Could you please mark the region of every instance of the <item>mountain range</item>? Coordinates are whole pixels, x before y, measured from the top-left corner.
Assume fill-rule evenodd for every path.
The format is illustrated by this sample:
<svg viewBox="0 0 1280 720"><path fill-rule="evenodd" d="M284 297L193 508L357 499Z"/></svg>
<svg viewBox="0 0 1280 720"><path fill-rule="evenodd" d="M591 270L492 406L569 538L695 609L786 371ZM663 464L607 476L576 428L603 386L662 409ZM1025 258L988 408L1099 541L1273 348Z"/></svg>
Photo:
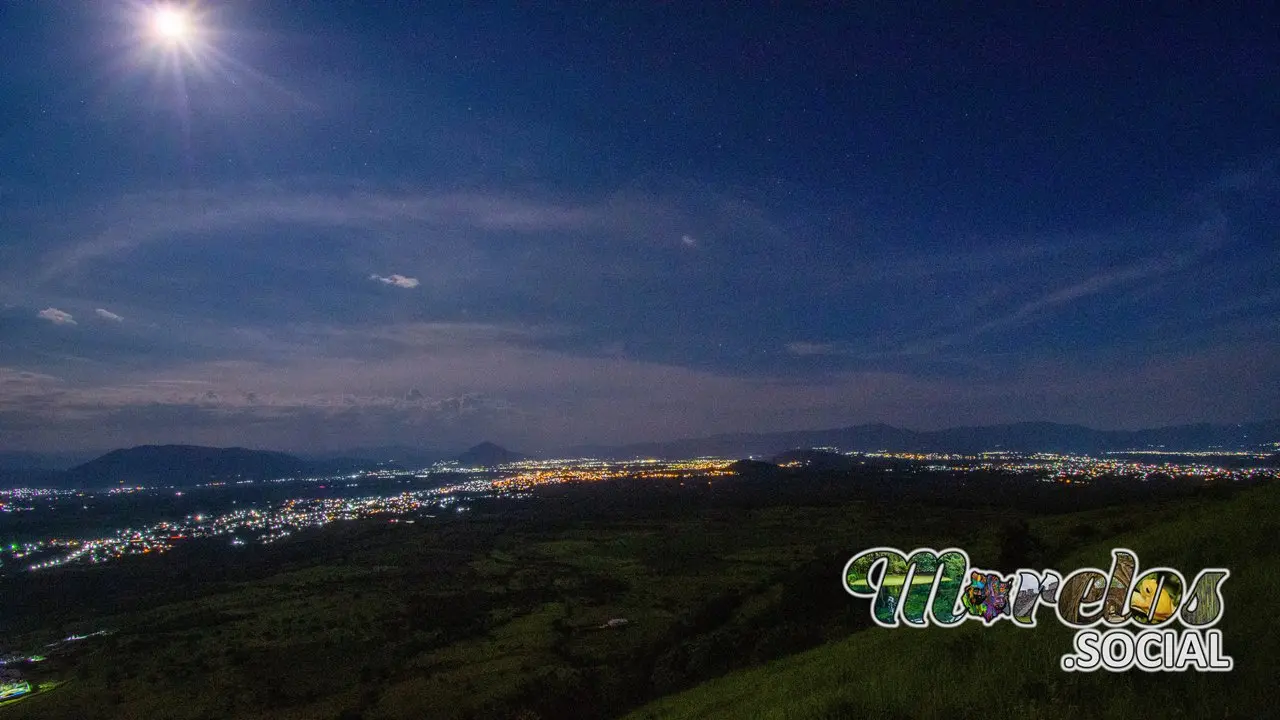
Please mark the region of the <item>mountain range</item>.
<svg viewBox="0 0 1280 720"><path fill-rule="evenodd" d="M426 458L449 459L437 453L391 452L380 449L371 457L353 457L349 452L306 460L286 453L236 447L220 448L185 445L145 445L111 451L89 461L66 470L51 469L39 456L31 455L26 466L0 467L0 487L102 488L120 485L165 486L181 487L213 482L228 482L328 475L378 467L400 469L422 467L434 461L401 464L387 461L388 456L420 461ZM488 467L514 461L526 457L485 441L452 459L466 467ZM14 453L11 457L20 461L20 454Z"/></svg>
<svg viewBox="0 0 1280 720"><path fill-rule="evenodd" d="M879 423L824 430L726 434L680 440L617 446L580 446L544 456L626 459L644 457L674 459L701 456L734 457L774 457L795 449L834 448L844 451L952 452L969 453L985 451L1095 453L1131 450L1205 451L1267 451L1280 461L1280 419L1246 424L1196 424L1131 431L1092 429L1084 426L1037 422L918 431ZM375 467L406 468L423 467L437 460L453 459L465 467L489 467L525 459L522 455L485 441L458 455L396 446L352 450L307 458L276 452L238 448L213 448L184 445L149 445L112 451L64 471L50 457L29 453L0 453L0 487L105 487L122 483L144 485L191 485L210 482L322 475Z"/></svg>
<svg viewBox="0 0 1280 720"><path fill-rule="evenodd" d="M63 475L66 484L75 487L85 487L120 484L139 485L185 485L206 482L273 479L304 475L314 468L312 464L284 453L238 448L216 448L182 445L163 445L114 450L91 461L66 471Z"/></svg>
<svg viewBox="0 0 1280 720"><path fill-rule="evenodd" d="M947 452L970 453L987 451L1095 453L1128 450L1168 450L1173 451L1224 450L1280 451L1280 419L1244 424L1194 424L1131 431L1094 429L1083 426L1045 422L1029 422L999 425L959 427L932 431L916 431L879 423L823 430L724 434L688 439L617 446L580 446L566 450L564 456L685 458L699 456L740 457L769 456L795 448L833 447L845 451Z"/></svg>

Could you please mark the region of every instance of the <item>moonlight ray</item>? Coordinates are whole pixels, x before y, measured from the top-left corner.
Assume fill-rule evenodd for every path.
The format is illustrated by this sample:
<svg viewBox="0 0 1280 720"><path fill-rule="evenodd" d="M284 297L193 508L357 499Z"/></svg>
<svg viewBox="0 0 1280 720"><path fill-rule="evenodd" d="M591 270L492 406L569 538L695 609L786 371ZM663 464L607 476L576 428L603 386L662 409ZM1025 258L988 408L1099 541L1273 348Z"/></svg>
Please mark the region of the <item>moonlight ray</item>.
<svg viewBox="0 0 1280 720"><path fill-rule="evenodd" d="M215 37L209 15L196 3L156 2L137 2L129 5L120 19L127 25L130 38L129 49L124 66L120 67L115 79L130 86L129 78L135 76L149 77L151 97L156 106L177 119L181 140L183 160L189 174L193 170L195 159L191 138L191 92L193 81L209 72Z"/></svg>
<svg viewBox="0 0 1280 720"><path fill-rule="evenodd" d="M225 7L195 0L132 0L114 15L118 30L113 48L124 47L124 52L114 52L105 64L105 73L98 84L102 107L118 104L120 96L148 109L154 118L171 124L172 136L189 180L195 176L201 161L199 147L192 138L200 117L228 112L240 115L264 109L315 110L317 105L236 55L234 47L246 39L234 27L237 17Z"/></svg>
<svg viewBox="0 0 1280 720"><path fill-rule="evenodd" d="M315 103L229 52L227 47L237 34L227 28L221 12L197 2L179 3L133 3L125 15L132 38L126 64L114 74L117 81L139 73L149 73L153 94L166 106L190 119L192 96L200 103L222 104L242 100L252 103L287 102L286 107L315 110Z"/></svg>
<svg viewBox="0 0 1280 720"><path fill-rule="evenodd" d="M172 6L162 6L156 8L152 11L151 28L157 37L164 41L174 43L183 43L191 34L191 24L187 13L184 9Z"/></svg>

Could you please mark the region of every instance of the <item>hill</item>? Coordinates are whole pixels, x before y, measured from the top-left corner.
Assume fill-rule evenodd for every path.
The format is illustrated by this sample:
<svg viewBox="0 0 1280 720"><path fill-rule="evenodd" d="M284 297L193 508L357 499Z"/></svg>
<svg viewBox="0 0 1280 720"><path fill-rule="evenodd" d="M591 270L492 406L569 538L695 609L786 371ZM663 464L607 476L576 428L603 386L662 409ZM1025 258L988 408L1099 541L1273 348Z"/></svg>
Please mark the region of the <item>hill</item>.
<svg viewBox="0 0 1280 720"><path fill-rule="evenodd" d="M455 458L459 464L468 467L491 467L526 459L526 456L509 450L487 441L472 447Z"/></svg>
<svg viewBox="0 0 1280 720"><path fill-rule="evenodd" d="M1190 574L1207 567L1227 567L1232 575L1223 585L1224 615L1217 627L1223 631L1225 652L1235 659L1235 672L1225 673L1064 673L1058 666L1060 656L1071 651L1072 630L1043 617L1035 630L1017 629L1003 623L988 629L969 622L958 628L891 629L873 628L766 665L738 671L652 703L626 717L630 720L687 720L728 717L800 720L807 718L881 717L955 718L977 715L995 717L1260 717L1270 715L1277 699L1270 659L1280 652L1280 635L1274 632L1274 618L1280 615L1280 580L1274 572L1280 553L1271 539L1280 528L1280 488L1265 487L1242 493L1228 502L1192 505L1169 520L1082 547L1053 567L1065 572L1082 567L1107 567L1111 547L1133 548L1144 566L1169 565ZM867 612L867 600L851 601Z"/></svg>
<svg viewBox="0 0 1280 720"><path fill-rule="evenodd" d="M529 504L479 500L465 513L446 513L413 525L370 518L229 550L223 541L180 545L168 553L37 575L0 576L7 611L0 621L7 647L43 649L53 640L110 629L28 668L32 680L63 683L4 709L7 719L104 718L441 718L612 718L642 707L636 718L1063 717L1267 717L1274 704L1276 581L1273 575L1280 487L1216 487L1217 491L1024 517L1025 503L996 491L962 507L877 497L861 482L795 482L802 471L784 468L788 488L810 486L808 494L755 493L761 482L685 483L680 480L549 486ZM884 543L899 547L960 547L1003 568L1103 566L1111 546L1134 547L1147 567L1160 563L1186 571L1223 564L1234 572L1224 587L1226 650L1236 661L1236 672L1065 676L1054 665L1072 638L1044 617L1034 631L1011 628L883 631L871 626L866 601L849 597L836 577L852 552ZM1034 483L1037 495L1075 497L1076 486Z"/></svg>
<svg viewBox="0 0 1280 720"><path fill-rule="evenodd" d="M100 487L122 483L146 485L172 485L183 486L217 481L260 480L281 478L307 474L314 469L312 465L296 457L282 453L238 448L218 448L182 445L145 446L116 450L65 472L61 478L62 484L74 487Z"/></svg>

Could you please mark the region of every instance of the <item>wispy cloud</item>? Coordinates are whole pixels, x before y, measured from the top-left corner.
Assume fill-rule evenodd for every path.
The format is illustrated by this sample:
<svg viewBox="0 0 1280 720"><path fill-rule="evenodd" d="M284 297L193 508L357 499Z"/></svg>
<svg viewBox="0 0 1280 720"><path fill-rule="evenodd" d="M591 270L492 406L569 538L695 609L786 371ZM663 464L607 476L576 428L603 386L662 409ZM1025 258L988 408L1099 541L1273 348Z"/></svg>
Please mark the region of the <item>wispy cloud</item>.
<svg viewBox="0 0 1280 720"><path fill-rule="evenodd" d="M407 289L416 288L420 284L418 279L397 274L393 274L389 276L382 276L375 274L371 274L368 279L377 281L385 284Z"/></svg>
<svg viewBox="0 0 1280 720"><path fill-rule="evenodd" d="M846 351L836 344L828 343L819 343L799 341L785 344L786 351L791 355L804 357L807 356L820 356L841 355L846 354Z"/></svg>
<svg viewBox="0 0 1280 720"><path fill-rule="evenodd" d="M1166 251L1156 255L1145 257L1125 266L1098 271L1084 278L1057 288L1025 301L1013 308L963 329L908 344L904 349L907 353L930 352L967 343L989 334L1016 329L1044 319L1054 312L1085 300L1110 293L1120 292L1128 288L1185 270L1223 244L1225 239L1220 229L1213 227L1200 227L1187 234L1190 240L1181 251Z"/></svg>
<svg viewBox="0 0 1280 720"><path fill-rule="evenodd" d="M72 315L56 308L51 307L43 310L37 313L38 317L49 321L56 325L73 325L77 324Z"/></svg>
<svg viewBox="0 0 1280 720"><path fill-rule="evenodd" d="M27 289L65 280L88 265L155 243L184 242L277 224L302 228L353 231L375 237L395 237L411 233L418 238L446 237L479 238L501 233L540 238L587 235L619 241L646 244L672 236L701 247L710 235L776 233L767 217L747 203L724 201L708 191L695 197L623 190L604 196L573 197L516 194L502 191L455 192L425 188L391 189L339 183L297 181L195 191L142 193L102 199L93 213L69 212L56 223L46 223L39 242L30 246L37 272L5 278ZM704 228L700 234L690 233L689 227Z"/></svg>
<svg viewBox="0 0 1280 720"><path fill-rule="evenodd" d="M1045 312L1104 292L1117 287L1168 272L1184 264L1181 259L1167 260L1161 259L1141 263L1125 268L1106 271L1053 291L1023 304L1010 314L993 319L979 326L972 331L975 336L990 331L1022 325Z"/></svg>
<svg viewBox="0 0 1280 720"><path fill-rule="evenodd" d="M0 365L52 374L60 383L13 380L0 410L0 427L26 421L30 445L54 445L77 430L112 424L120 443L161 439L301 445L380 437L459 443L502 434L551 443L599 439L633 440L680 434L882 420L913 424L1030 417L1070 399L1083 418L1094 401L1123 423L1139 417L1077 377L1111 357L1110 373L1157 396L1159 384L1134 382L1147 366L1119 367L1117 357L1151 358L1159 322L1167 326L1188 353L1233 339L1241 357L1267 355L1264 370L1276 367L1263 324L1275 319L1274 249L1245 247L1259 233L1199 209L1084 233L975 238L963 245L915 241L899 228L813 219L812 211L726 201L712 190L620 190L612 194L559 195L285 182L275 185L109 198L81 211L30 210L34 221L0 252ZM1264 372L1242 366L1231 397L1213 411L1220 418L1265 406ZM104 332L84 333L44 324L75 324L67 306ZM1036 362L1064 357L1032 383L1019 380ZM1194 418L1190 393L1170 415ZM1218 387L1186 369L1177 378ZM1232 181L1257 196L1259 182ZM201 425L184 437L183 417ZM1040 387L1063 377L1061 393ZM130 316L96 306L110 302Z"/></svg>

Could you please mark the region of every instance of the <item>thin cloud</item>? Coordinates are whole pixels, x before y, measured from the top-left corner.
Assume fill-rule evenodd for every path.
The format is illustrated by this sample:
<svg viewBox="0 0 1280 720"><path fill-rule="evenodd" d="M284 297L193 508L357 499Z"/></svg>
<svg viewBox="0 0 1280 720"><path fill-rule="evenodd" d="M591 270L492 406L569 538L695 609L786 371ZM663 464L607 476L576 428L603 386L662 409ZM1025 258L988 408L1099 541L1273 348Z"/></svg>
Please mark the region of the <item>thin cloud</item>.
<svg viewBox="0 0 1280 720"><path fill-rule="evenodd" d="M833 344L798 341L785 344L786 351L790 354L796 356L820 356L841 355L846 354L844 350Z"/></svg>
<svg viewBox="0 0 1280 720"><path fill-rule="evenodd" d="M8 278L0 271L0 279L35 287L62 279L87 264L160 242L185 242L208 235L220 236L269 224L314 228L386 230L469 235L505 232L547 237L588 233L626 243L651 243L654 237L681 237L690 224L717 228L720 234L745 232L775 236L780 232L754 207L739 201L714 202L718 196L704 192L688 196L619 192L602 197L566 198L530 197L512 193L448 192L428 188L405 191L368 189L362 186L339 185L318 188L297 182L280 184L265 183L245 189L216 188L199 191L148 193L106 198L93 213L70 212L56 232L58 240L32 245L39 272ZM699 248L707 238L689 235Z"/></svg>
<svg viewBox="0 0 1280 720"><path fill-rule="evenodd" d="M77 324L72 315L56 308L51 307L41 311L37 315L41 318L49 321L56 325L75 325Z"/></svg>
<svg viewBox="0 0 1280 720"><path fill-rule="evenodd" d="M104 319L114 322L121 322L125 319L117 314L102 308L95 309L95 314Z"/></svg>
<svg viewBox="0 0 1280 720"><path fill-rule="evenodd" d="M420 284L418 279L404 276L399 274L393 274L389 276L382 276L375 274L371 274L368 278L385 284L407 289L417 288Z"/></svg>
<svg viewBox="0 0 1280 720"><path fill-rule="evenodd" d="M1154 258L1123 268L1102 272L1024 303L1012 311L989 320L972 328L908 345L906 349L911 352L929 352L969 342L989 333L1009 330L1026 325L1061 307L1129 285L1184 269L1206 252L1203 247L1188 252L1171 256Z"/></svg>

